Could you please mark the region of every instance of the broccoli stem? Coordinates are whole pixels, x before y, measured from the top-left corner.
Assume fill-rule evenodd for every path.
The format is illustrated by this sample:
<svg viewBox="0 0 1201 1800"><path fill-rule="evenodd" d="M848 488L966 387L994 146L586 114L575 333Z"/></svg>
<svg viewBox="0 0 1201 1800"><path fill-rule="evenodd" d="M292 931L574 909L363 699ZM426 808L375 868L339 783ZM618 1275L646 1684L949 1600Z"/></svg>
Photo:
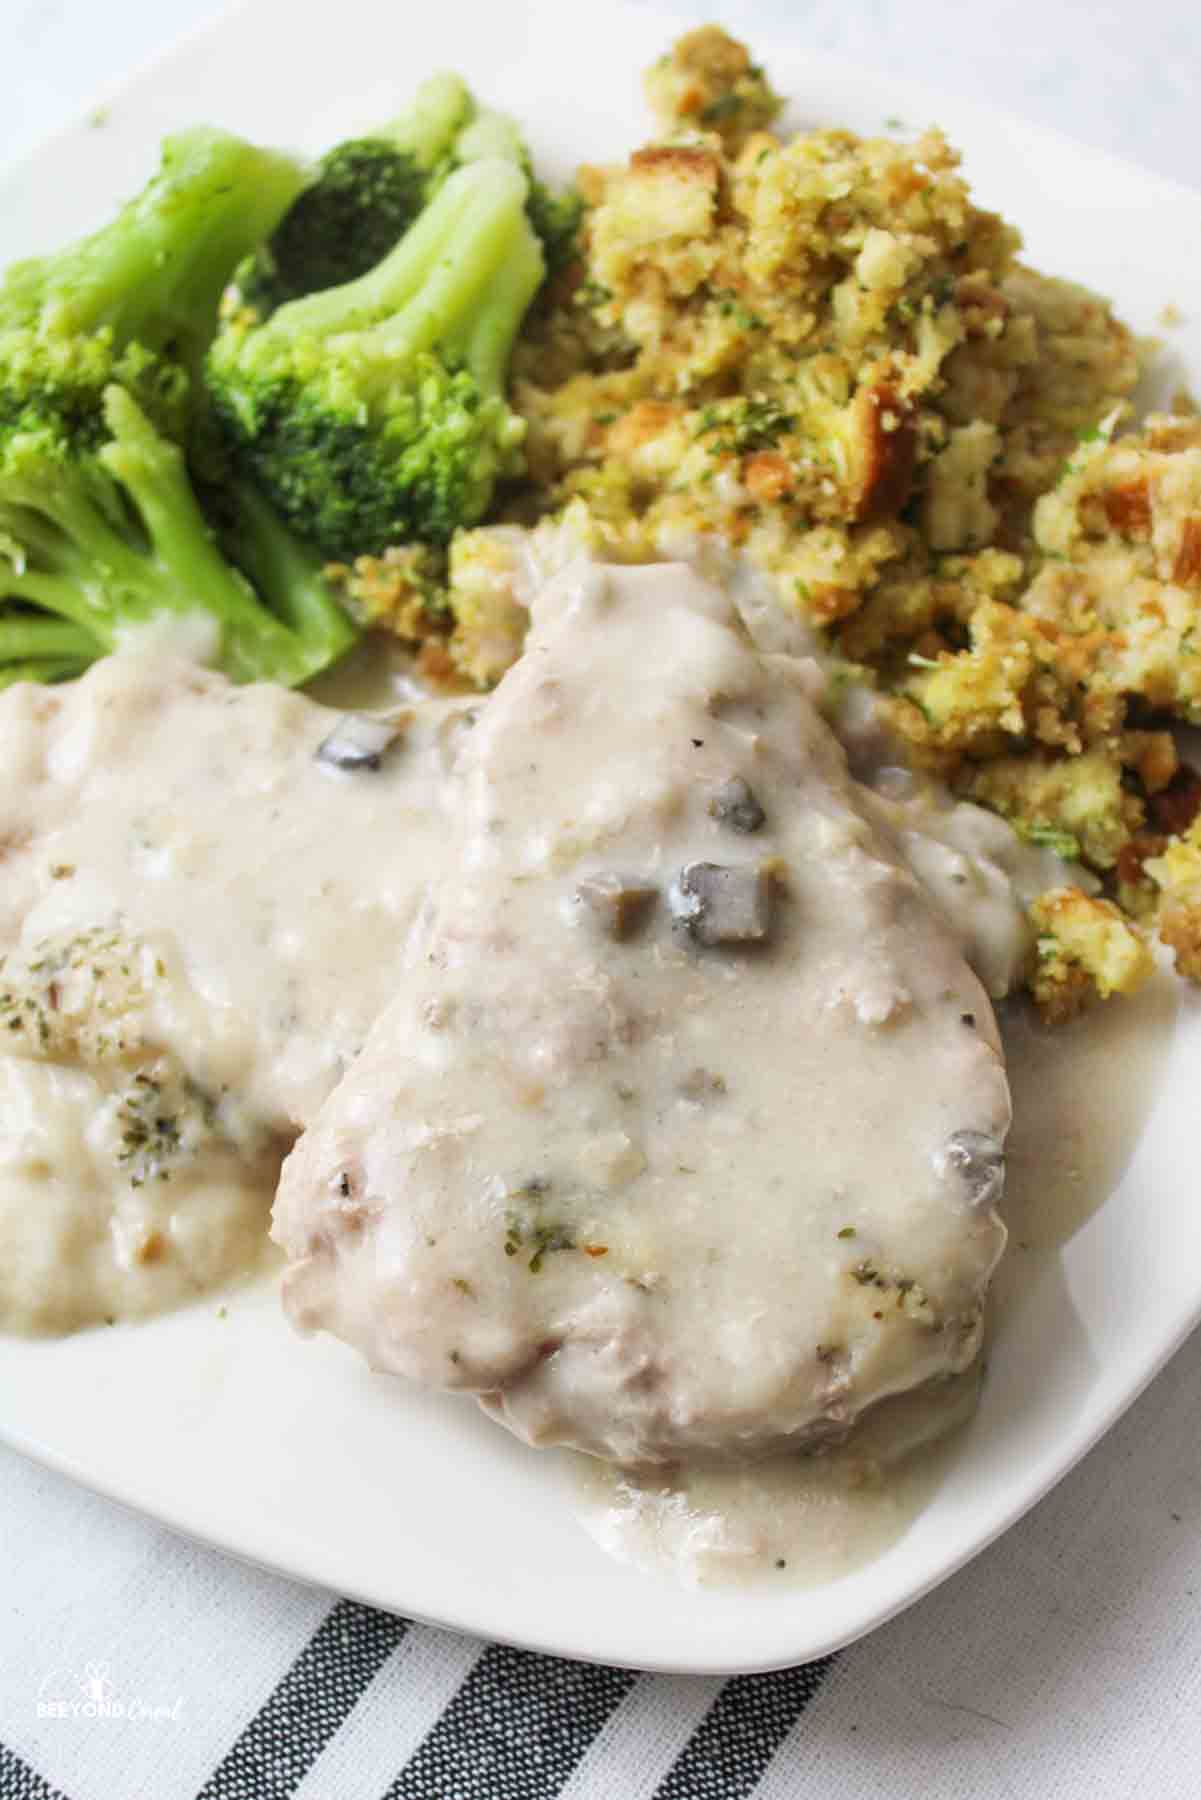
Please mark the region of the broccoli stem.
<svg viewBox="0 0 1201 1800"><path fill-rule="evenodd" d="M0 618L0 663L5 664L33 659L55 659L76 660L85 665L100 653L101 647L94 636L69 619L32 614L11 614Z"/></svg>
<svg viewBox="0 0 1201 1800"><path fill-rule="evenodd" d="M489 157L500 157L515 164L529 174L528 152L517 124L509 115L493 110L479 111L460 134L455 145L455 156L463 164Z"/></svg>
<svg viewBox="0 0 1201 1800"><path fill-rule="evenodd" d="M411 358L435 346L450 347L477 309L486 313L491 304L490 290L521 231L528 184L519 167L501 158L489 158L468 164L451 176L389 256L359 280L291 302L276 313L263 332L273 340L323 339L336 346L339 335L369 329L374 347L389 358Z"/></svg>
<svg viewBox="0 0 1201 1800"><path fill-rule="evenodd" d="M488 284L487 301L469 321L463 344L464 360L484 390L496 393L503 391L513 343L534 293L542 280L545 264L537 239L532 234L518 234L500 267Z"/></svg>
<svg viewBox="0 0 1201 1800"><path fill-rule="evenodd" d="M4 483L4 507L0 522L0 550L10 566L0 577L0 589L10 598L31 601L84 628L97 642L92 649L113 649L128 626L165 614L184 616L207 612L221 627L219 662L237 680L272 680L295 686L325 667L355 636L348 623L340 630L327 612L318 619L314 600L294 601L295 631L261 604L244 577L223 558L200 511L180 449L158 433L125 390L113 385L104 394L104 418L113 437L96 455L102 473L91 474L85 465L63 466L31 445L18 478L11 465L21 447L15 439ZM314 636L305 636L301 618L318 621ZM282 581L288 570L276 553Z"/></svg>
<svg viewBox="0 0 1201 1800"><path fill-rule="evenodd" d="M397 150L411 155L422 170L432 172L441 160L450 154L457 135L472 115L474 103L468 89L460 77L451 73L440 73L428 78L417 90L406 110L381 129L369 135L389 143Z"/></svg>
<svg viewBox="0 0 1201 1800"><path fill-rule="evenodd" d="M123 389L112 387L105 396L105 413L114 439L99 452L99 461L115 476L132 500L148 535L165 610L184 613L204 609L222 626L222 663L236 680L272 679L292 685L308 678L329 661L324 644L315 647L299 640L259 603L251 588L220 554L197 502L181 452L158 434Z"/></svg>
<svg viewBox="0 0 1201 1800"><path fill-rule="evenodd" d="M26 452L22 451L20 475L10 466L2 483L7 516L0 546L9 565L0 581L6 598L26 600L42 606L94 634L104 649L112 649L115 640L108 589L126 593L145 585L147 574L145 558L127 541L118 518L119 495L106 492L98 479L89 477L82 467L68 467L36 448Z"/></svg>
<svg viewBox="0 0 1201 1800"><path fill-rule="evenodd" d="M290 533L264 499L249 484L240 483L235 491L236 525L230 544L231 553L243 568L263 601L316 652L323 652L323 667L339 659L357 640L358 632L335 601L319 560Z"/></svg>

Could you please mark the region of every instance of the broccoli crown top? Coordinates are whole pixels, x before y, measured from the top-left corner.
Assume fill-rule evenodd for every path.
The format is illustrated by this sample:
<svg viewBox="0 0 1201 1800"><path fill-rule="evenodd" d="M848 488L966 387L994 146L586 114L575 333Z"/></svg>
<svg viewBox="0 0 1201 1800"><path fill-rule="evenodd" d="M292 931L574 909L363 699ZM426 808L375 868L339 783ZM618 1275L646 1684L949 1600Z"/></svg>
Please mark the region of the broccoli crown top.
<svg viewBox="0 0 1201 1800"><path fill-rule="evenodd" d="M429 175L412 156L381 139L365 138L343 142L321 160L315 177L289 209L266 246L238 270L235 280L241 301L263 320L292 299L357 278L385 257L418 214L426 200Z"/></svg>
<svg viewBox="0 0 1201 1800"><path fill-rule="evenodd" d="M191 383L185 368L132 342L118 351L109 328L88 335L21 329L0 333L0 437L47 429L85 450L97 448L107 437L102 401L105 388L116 382L133 394L156 425L171 438L182 439L187 427Z"/></svg>
<svg viewBox="0 0 1201 1800"><path fill-rule="evenodd" d="M374 133L339 144L324 156L268 241L237 269L231 316L248 307L260 324L289 301L356 279L383 260L453 172L470 162L496 157L513 162L528 179L527 213L542 244L548 269L557 270L573 257L582 207L580 196L571 190L557 192L534 178L527 146L515 121L503 113L479 108L460 77L440 73L422 84L404 112Z"/></svg>
<svg viewBox="0 0 1201 1800"><path fill-rule="evenodd" d="M390 385L391 363L354 355L353 349L328 362L309 381L292 374L258 386L252 439L254 472L283 517L331 556L373 553L413 537L445 543L462 523L482 517L498 478L514 470L524 427L499 394L485 392L469 368L452 368L428 351L418 354L406 368L404 384ZM242 417L230 419L234 431L241 429Z"/></svg>
<svg viewBox="0 0 1201 1800"><path fill-rule="evenodd" d="M440 542L483 515L498 477L515 470L523 426L504 399L504 379L513 339L545 271L541 250L524 211L528 182L518 166L505 158L481 158L451 175L388 257L359 280L290 303L262 326L242 318L216 341L207 366L213 405L249 476L258 481L283 516L331 557L378 553L390 544L414 537Z"/></svg>
<svg viewBox="0 0 1201 1800"><path fill-rule="evenodd" d="M388 254L459 160L457 145L464 126L475 114L474 101L459 77L441 73L423 82L403 112L376 132L340 143L322 158L268 240L238 268L235 278L236 300L261 322L289 301L359 278Z"/></svg>
<svg viewBox="0 0 1201 1800"><path fill-rule="evenodd" d="M114 384L128 390L158 429L177 442L184 439L189 426L191 373L215 331L218 296L236 261L292 195L301 178L295 163L222 132L199 128L166 141L156 176L106 227L59 252L17 264L0 280L0 441L33 433L62 460L98 449L109 437L103 395Z"/></svg>

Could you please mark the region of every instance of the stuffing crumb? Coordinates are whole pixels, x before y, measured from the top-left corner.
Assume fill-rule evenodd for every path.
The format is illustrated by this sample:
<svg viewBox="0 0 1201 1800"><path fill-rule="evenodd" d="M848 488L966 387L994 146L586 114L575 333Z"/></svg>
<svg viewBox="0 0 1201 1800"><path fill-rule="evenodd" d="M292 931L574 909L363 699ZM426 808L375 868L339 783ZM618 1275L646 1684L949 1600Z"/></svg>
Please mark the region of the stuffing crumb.
<svg viewBox="0 0 1201 1800"><path fill-rule="evenodd" d="M1061 1022L1073 1016L1093 998L1136 992L1154 971L1154 958L1140 933L1110 901L1088 896L1080 888L1062 888L1045 893L1031 904L1030 915L1037 934L1036 962L1030 986L1041 1012L1051 1022Z"/></svg>

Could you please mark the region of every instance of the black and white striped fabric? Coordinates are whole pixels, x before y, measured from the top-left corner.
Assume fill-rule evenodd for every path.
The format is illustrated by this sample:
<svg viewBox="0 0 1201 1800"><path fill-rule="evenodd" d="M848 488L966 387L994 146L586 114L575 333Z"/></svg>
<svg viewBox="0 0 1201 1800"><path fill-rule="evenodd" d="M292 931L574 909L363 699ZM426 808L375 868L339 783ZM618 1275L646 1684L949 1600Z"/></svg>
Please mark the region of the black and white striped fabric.
<svg viewBox="0 0 1201 1800"><path fill-rule="evenodd" d="M479 1653L452 1700L381 1792L385 1800L549 1800L571 1793L616 1795L606 1740L622 1736L620 1712L641 1684L653 1688L654 1679L493 1645ZM329 1786L334 1765L320 1767L328 1746L405 1640L437 1635L361 1605L342 1600L333 1606L307 1645L204 1783L196 1800L281 1800L303 1791L326 1796L360 1790ZM792 1670L728 1680L711 1698L701 1718L652 1790L658 1800L732 1800L753 1794L772 1759L819 1688L832 1658ZM0 1745L0 1794L7 1800L70 1800L14 1752ZM644 1707L631 1708L641 1738Z"/></svg>
<svg viewBox="0 0 1201 1800"><path fill-rule="evenodd" d="M1046 1800L1050 1799L1196 1800L1201 1791L1201 1434L1195 1429L1201 1338L1188 1346L1120 1428L1031 1518L922 1604L840 1656L773 1674L726 1679L643 1675L479 1643L289 1583L190 1544L0 1450L0 1800L809 1800Z"/></svg>

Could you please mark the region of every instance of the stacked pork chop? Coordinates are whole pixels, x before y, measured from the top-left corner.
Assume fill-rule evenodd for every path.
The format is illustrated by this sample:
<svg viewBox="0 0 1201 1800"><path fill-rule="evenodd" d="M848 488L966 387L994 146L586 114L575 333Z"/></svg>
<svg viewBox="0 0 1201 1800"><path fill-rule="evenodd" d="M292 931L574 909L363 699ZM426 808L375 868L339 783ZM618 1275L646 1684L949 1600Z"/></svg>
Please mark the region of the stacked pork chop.
<svg viewBox="0 0 1201 1800"><path fill-rule="evenodd" d="M539 598L526 650L465 737L454 842L407 941L390 1006L284 1166L272 1231L286 1252L285 1305L298 1327L336 1332L379 1369L477 1396L532 1444L565 1443L631 1465L698 1455L737 1458L836 1439L874 1402L965 1369L979 1352L982 1297L1005 1238L996 1212L1010 1102L991 1006L948 927L885 835L815 704L822 683L813 664L753 649L725 596L681 566L568 572Z"/></svg>

